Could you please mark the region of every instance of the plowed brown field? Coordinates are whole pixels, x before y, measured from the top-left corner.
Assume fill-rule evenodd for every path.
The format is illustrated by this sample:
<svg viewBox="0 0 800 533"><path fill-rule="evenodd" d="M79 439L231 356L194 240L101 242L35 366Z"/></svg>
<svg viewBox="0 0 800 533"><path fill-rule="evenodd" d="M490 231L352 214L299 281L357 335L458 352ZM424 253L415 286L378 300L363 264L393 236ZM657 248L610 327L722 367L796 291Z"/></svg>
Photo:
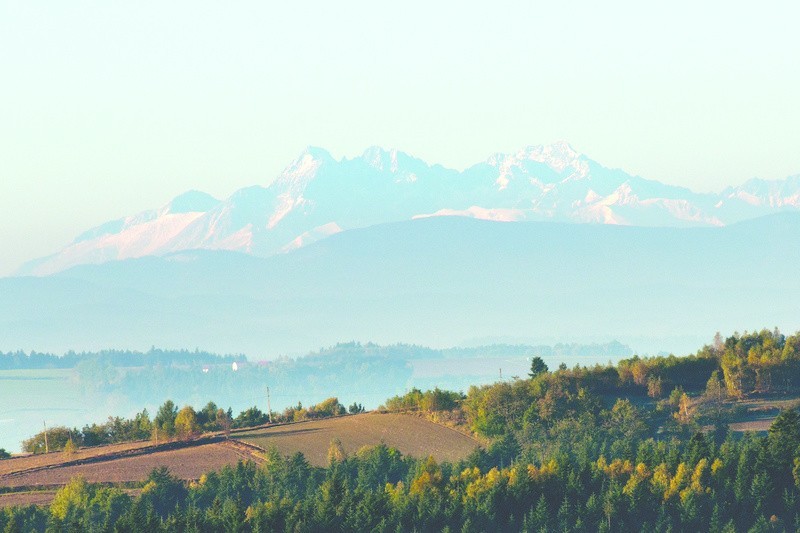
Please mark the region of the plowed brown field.
<svg viewBox="0 0 800 533"><path fill-rule="evenodd" d="M41 454L10 458L0 461L0 477L6 474L17 471L38 467L42 467L64 463L66 461L75 461L88 459L106 455L116 454L130 450L142 450L153 445L147 441L133 442L85 448L77 450L72 454L68 456L61 452L53 452L46 454Z"/></svg>
<svg viewBox="0 0 800 533"><path fill-rule="evenodd" d="M459 431L437 424L415 415L390 413L386 414L367 413L351 416L316 420L259 429L235 434L237 439L254 444L264 449L274 446L282 455L290 455L296 452L302 452L310 463L319 466L327 465L327 453L332 439L339 438L346 453L352 454L364 446L372 446L382 443L398 449L405 455L420 457L432 456L438 461L456 461L464 458L479 445L478 441Z"/></svg>
<svg viewBox="0 0 800 533"><path fill-rule="evenodd" d="M219 440L219 442L189 443L178 443L171 449L157 448L149 446L123 450L116 454L108 454L92 457L87 463L77 464L73 457L68 458L61 454L62 463L54 464L51 460L43 461L40 457L34 456L14 460L16 470L0 475L0 487L53 487L65 484L73 477L80 475L90 482L120 483L142 481L155 468L166 466L174 476L184 479L196 479L206 472L219 469L226 465L234 464L240 460L261 460L257 454L238 443Z"/></svg>

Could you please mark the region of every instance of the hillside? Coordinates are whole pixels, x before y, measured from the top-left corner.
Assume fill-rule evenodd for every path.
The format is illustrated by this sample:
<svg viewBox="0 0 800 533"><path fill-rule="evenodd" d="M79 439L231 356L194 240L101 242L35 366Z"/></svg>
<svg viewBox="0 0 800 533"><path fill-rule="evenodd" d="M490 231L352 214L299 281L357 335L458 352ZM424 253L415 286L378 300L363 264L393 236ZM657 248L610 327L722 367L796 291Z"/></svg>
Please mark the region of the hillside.
<svg viewBox="0 0 800 533"><path fill-rule="evenodd" d="M281 421L304 420L261 428L266 415L252 408L232 422L252 421L226 439L220 434L155 446L146 443L85 450L82 455L61 453L62 463L53 454L1 461L0 507L52 501L49 507L6 507L0 511L0 524L43 531L49 526L113 524L124 530L178 530L187 525L208 530L240 529L249 531L299 529L356 531L459 528L474 531L564 530L747 531L783 531L799 520L797 467L800 463L800 414L797 410L800 387L800 333L785 336L778 329L716 337L691 356L631 357L614 364L549 370L545 362L533 357L527 378L513 378L459 392L415 389L384 401L389 414L342 415L346 410L335 397L304 409L301 405L272 415ZM138 417L140 428L185 435L192 427L218 431L232 419L214 405L196 411L188 405L179 411L167 401L153 422ZM410 410L433 419L458 421L461 430L474 432L485 446L458 431L404 413ZM97 427L70 434L84 443ZM175 472L149 470L164 465ZM62 427L59 444L67 447Z"/></svg>
<svg viewBox="0 0 800 533"><path fill-rule="evenodd" d="M41 505L50 503L57 489L78 476L92 483L139 487L154 468L167 467L173 476L187 480L198 479L202 474L218 470L227 465L235 465L239 460L262 462L262 458L249 447L219 438L205 438L198 441L185 443L180 442L155 445L149 442L137 442L80 449L69 455L59 452L21 457L0 461L0 507L32 504Z"/></svg>
<svg viewBox="0 0 800 533"><path fill-rule="evenodd" d="M365 446L374 446L382 443L408 456L422 458L432 455L438 462L462 460L479 445L478 441L461 432L429 421L419 416L389 413L385 414L367 413L345 417L316 420L282 426L269 427L235 434L237 439L266 449L273 446L283 455L291 455L300 451L312 465L325 467L328 463L328 450L332 439L339 439L345 452L352 455Z"/></svg>
<svg viewBox="0 0 800 533"><path fill-rule="evenodd" d="M79 428L97 421L97 413L113 416L129 416L146 408L151 414L165 401L165 389L177 405L202 405L208 401L208 392L213 390L215 402L239 412L264 401L264 383L272 387L272 407L281 410L300 401L314 403L336 395L345 403L361 402L367 410L375 408L388 396L400 393L414 387L424 389L436 387L465 391L470 385L495 382L501 369L506 376L524 375L532 355L542 356L553 368L564 362L569 365L613 361L634 354L629 347L616 343L584 345L497 345L437 350L417 345L392 344L387 346L368 343L347 342L321 349L296 358L283 357L269 361L244 361L242 356L217 356L209 353L152 349L146 352L114 351L57 355L38 353L0 353L0 448L17 452L22 441L41 430L43 422ZM37 399L22 405L16 401L21 395ZM238 371L231 370L233 359L239 362Z"/></svg>
<svg viewBox="0 0 800 533"><path fill-rule="evenodd" d="M282 456L290 456L300 451L313 466L327 466L328 450L333 439L340 439L345 453L354 454L363 448L383 444L397 449L406 456L422 458L432 456L439 461L455 461L463 459L478 446L479 442L465 434L414 415L365 413L357 415L286 424L251 430L232 432L230 440L219 436L210 436L195 441L166 443L158 445L145 441L85 448L70 454L55 452L13 458L0 461L0 507L30 503L49 503L55 489L79 475L89 482L95 483L136 485L144 481L154 468L166 466L175 477L186 480L196 480L203 474L242 461L253 461L260 465L264 460L264 452L274 447Z"/></svg>
<svg viewBox="0 0 800 533"><path fill-rule="evenodd" d="M198 347L224 353L246 353L251 359L272 358L281 353L297 353L351 339L390 344L399 341L438 347L521 339L528 344L620 341L638 352L688 352L708 340L708 333L769 324L788 329L796 326L800 284L793 265L800 263L800 247L792 245L800 234L800 214L783 214L720 228L652 228L546 223L505 223L449 217L423 219L344 232L289 254L262 259L236 253L203 251L78 267L51 278L0 278L0 346L56 351L101 349L113 346L146 349L151 345Z"/></svg>
<svg viewBox="0 0 800 533"><path fill-rule="evenodd" d="M103 483L133 483L143 481L154 468L165 466L177 477L188 480L197 479L204 473L219 469L225 465L235 464L240 460L259 461L259 457L247 449L221 439L205 439L198 442L160 445L140 442L138 446L114 447L110 450L97 450L103 453L69 456L60 451L44 455L49 464L43 465L38 455L8 460L13 468L0 476L0 487L17 488L49 488L62 485L77 476L83 476L88 482Z"/></svg>

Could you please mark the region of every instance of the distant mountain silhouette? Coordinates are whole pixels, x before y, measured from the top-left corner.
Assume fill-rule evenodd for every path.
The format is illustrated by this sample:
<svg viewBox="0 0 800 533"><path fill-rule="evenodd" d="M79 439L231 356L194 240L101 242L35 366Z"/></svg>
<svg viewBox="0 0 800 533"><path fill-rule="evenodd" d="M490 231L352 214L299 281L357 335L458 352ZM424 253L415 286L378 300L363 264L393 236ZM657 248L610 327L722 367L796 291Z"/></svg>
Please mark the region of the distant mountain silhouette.
<svg viewBox="0 0 800 533"><path fill-rule="evenodd" d="M341 232L290 253L262 258L231 251L193 250L94 265L81 265L50 277L0 278L0 347L57 351L110 348L199 348L222 352L243 352L256 357L303 351L349 339L390 343L402 341L442 348L477 338L521 338L577 342L618 340L637 350L692 351L709 340L709 332L779 326L787 331L797 328L800 317L800 279L796 272L800 259L800 213L783 213L722 227L666 228L557 223L504 223L458 217L430 217Z"/></svg>

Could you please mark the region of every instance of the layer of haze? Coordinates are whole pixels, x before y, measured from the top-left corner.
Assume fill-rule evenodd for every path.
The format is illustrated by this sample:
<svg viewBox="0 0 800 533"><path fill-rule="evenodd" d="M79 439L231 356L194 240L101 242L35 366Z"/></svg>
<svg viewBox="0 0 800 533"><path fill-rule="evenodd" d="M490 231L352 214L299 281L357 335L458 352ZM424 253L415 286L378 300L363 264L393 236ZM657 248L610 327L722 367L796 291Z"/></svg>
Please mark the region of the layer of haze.
<svg viewBox="0 0 800 533"><path fill-rule="evenodd" d="M267 183L307 145L325 146L337 157L355 155L371 144L397 148L431 161L461 169L496 152L563 139L600 162L651 178L703 191L716 190L754 176L774 179L800 172L800 107L796 3L643 2L507 2L477 7L465 2L194 2L4 2L0 4L0 229L0 274L9 273L23 261L55 251L90 226L162 204L187 189L201 189L223 198L241 186Z"/></svg>

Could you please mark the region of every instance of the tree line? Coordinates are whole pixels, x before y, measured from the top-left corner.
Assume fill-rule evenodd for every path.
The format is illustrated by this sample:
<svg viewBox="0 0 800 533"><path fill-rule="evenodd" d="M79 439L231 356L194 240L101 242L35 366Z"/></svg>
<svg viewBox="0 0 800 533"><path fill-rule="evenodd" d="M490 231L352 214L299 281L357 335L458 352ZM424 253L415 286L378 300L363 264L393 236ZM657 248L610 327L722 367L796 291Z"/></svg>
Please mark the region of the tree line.
<svg viewBox="0 0 800 533"><path fill-rule="evenodd" d="M231 408L225 409L219 407L213 402L208 402L203 408L196 410L189 404L180 408L171 400L167 400L158 409L153 418L145 409L131 418L111 417L104 423L87 424L82 429L57 426L38 433L22 443L23 450L32 453L43 453L47 450L52 451L74 450L83 447L144 440L164 441L172 439L190 439L207 432L228 432L232 429L255 427L270 422L270 415L253 406L242 411L234 418ZM347 413L356 414L364 411L362 404L354 403L348 409L334 397L305 408L300 404L272 414L272 423L281 423L339 416Z"/></svg>
<svg viewBox="0 0 800 533"><path fill-rule="evenodd" d="M192 365L215 364L230 364L235 361L246 361L246 357L242 355L219 355L197 350L193 351L185 350L166 350L153 347L146 352L123 350L107 350L96 352L78 352L70 351L62 355L32 351L27 353L23 351L0 353L0 370L25 369L68 369L75 368L82 364L88 364L118 367L187 366Z"/></svg>

